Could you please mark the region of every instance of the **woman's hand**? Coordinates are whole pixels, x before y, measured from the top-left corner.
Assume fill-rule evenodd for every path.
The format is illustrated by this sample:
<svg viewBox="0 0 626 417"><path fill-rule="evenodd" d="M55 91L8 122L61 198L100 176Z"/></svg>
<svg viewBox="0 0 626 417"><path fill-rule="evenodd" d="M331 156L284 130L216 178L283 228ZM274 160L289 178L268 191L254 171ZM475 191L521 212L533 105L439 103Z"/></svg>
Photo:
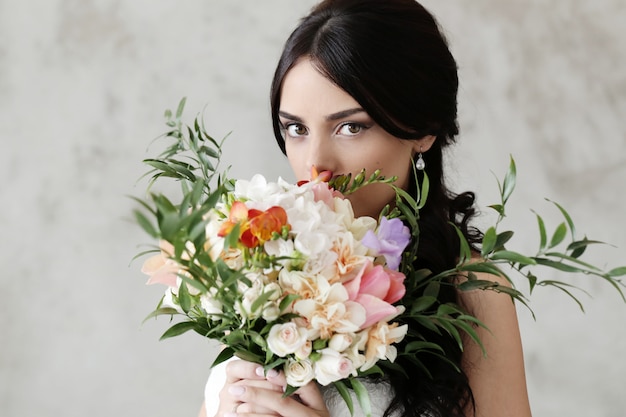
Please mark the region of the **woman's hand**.
<svg viewBox="0 0 626 417"><path fill-rule="evenodd" d="M238 415L255 416L316 417L329 417L329 413L324 402L321 394L315 383L312 382L301 388L294 394L288 397L283 396L286 381L283 373L271 370L264 374L263 366L242 360L233 360L226 367L226 382L219 395L220 401L217 417L234 417Z"/></svg>

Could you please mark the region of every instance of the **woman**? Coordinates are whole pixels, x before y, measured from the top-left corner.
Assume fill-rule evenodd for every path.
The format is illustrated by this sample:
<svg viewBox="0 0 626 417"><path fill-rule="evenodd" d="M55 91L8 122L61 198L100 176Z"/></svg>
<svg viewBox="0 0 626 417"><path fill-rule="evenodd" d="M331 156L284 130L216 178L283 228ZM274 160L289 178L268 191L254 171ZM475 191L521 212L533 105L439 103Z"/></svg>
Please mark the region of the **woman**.
<svg viewBox="0 0 626 417"><path fill-rule="evenodd" d="M473 194L452 195L444 184L442 152L458 135L456 100L458 86L457 67L433 16L413 0L328 0L319 4L302 21L287 41L275 73L271 94L272 114L275 136L298 179L309 179L311 167L343 174L380 169L385 176L398 176L397 185L415 194L412 161L416 160L428 175L431 185L426 206L420 213L420 246L416 267L427 268L435 273L454 267L459 250L456 232L449 222L456 224L473 244L479 240L479 233L467 225L473 214ZM410 416L530 416L521 345L515 307L508 295L487 291L460 293L453 289L441 295L443 301L457 302L486 324L489 330L477 329L486 351L468 340L462 351L452 338L417 329L445 349L447 358L457 365L460 371L434 356L424 359L427 370L416 366L411 361L398 359L410 378L391 374L386 378L368 381L367 386L377 415ZM200 415L231 417L235 415L336 416L347 411L335 392L312 383L300 389L294 397L283 398L284 376L276 372L264 375L258 365L236 360L213 370L208 385L206 407ZM349 196L357 215L377 217L381 209L395 198L393 190L385 185L370 185ZM487 280L503 281L496 276L482 276Z"/></svg>

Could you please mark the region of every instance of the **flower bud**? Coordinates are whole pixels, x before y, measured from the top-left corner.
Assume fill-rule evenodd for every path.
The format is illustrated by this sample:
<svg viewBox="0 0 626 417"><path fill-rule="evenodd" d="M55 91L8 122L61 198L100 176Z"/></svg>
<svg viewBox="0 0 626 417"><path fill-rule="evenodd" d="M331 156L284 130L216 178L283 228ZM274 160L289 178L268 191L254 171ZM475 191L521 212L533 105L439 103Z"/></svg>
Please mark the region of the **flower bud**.
<svg viewBox="0 0 626 417"><path fill-rule="evenodd" d="M353 338L348 335L344 334L336 334L331 337L329 342L328 347L338 352L343 352L352 344Z"/></svg>

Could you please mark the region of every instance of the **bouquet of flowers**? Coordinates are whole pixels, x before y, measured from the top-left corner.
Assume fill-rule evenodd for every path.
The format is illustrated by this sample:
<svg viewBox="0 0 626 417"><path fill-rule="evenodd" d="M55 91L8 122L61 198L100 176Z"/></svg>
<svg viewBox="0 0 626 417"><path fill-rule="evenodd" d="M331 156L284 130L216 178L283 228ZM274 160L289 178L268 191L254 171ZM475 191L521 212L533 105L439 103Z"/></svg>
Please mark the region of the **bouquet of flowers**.
<svg viewBox="0 0 626 417"><path fill-rule="evenodd" d="M156 310L149 316L180 315L186 318L166 330L163 339L193 330L224 345L214 365L234 356L284 371L288 384L286 396L313 380L323 385L334 384L352 411L352 401L348 389L353 389L366 415L370 409L367 392L356 377L392 369L397 355L407 355L419 362L418 352L426 350L433 354L444 355L438 345L414 336L403 344L400 352L396 346L406 335L412 321L451 335L462 345L461 332L481 344L473 326L482 324L457 305L438 301L440 283L450 283L449 277L464 277L453 281L459 290L486 289L504 292L525 303L525 297L514 287L477 279L476 272L486 272L509 278L499 264L506 264L527 278L531 291L538 286L555 286L573 296L567 283L536 278L533 267L544 266L567 272L580 272L606 278L622 295L622 284L616 277L626 274L626 266L606 272L579 259L587 246L599 242L574 239L574 224L565 210L557 205L565 219L548 240L544 222L539 215L540 248L537 254L528 257L504 248L514 232L496 230L515 182L514 161L500 187L502 203L491 206L500 214L497 225L486 230L481 247L481 260L477 261L461 232L459 261L455 268L436 274L413 267L419 241L417 222L428 193L427 176L422 182L417 198L391 185L395 178L384 178L379 172L337 177L328 172L312 172L311 181L292 185L282 180L270 182L258 174L250 180L231 180L217 170L222 145L209 136L198 117L191 127L180 122L184 104L182 100L175 115L166 111L168 130L165 136L174 142L157 158L143 161L152 167L151 184L162 178L175 178L182 186L182 197L175 203L162 194L150 194L147 200L136 199L144 208L135 212L137 222L160 243L155 255L145 261L142 270L150 276L148 283L162 283L168 287ZM350 201L344 196L370 184L384 182L395 188L397 197L394 208L386 207L378 219L354 216ZM570 229L572 238L565 251L555 250Z"/></svg>

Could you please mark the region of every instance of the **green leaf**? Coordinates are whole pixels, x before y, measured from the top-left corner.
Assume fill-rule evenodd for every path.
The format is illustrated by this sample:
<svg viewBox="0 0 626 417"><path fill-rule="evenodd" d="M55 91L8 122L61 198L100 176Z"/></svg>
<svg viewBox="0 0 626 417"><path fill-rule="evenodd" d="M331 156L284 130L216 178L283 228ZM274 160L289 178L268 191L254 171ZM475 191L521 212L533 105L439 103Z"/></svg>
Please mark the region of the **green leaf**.
<svg viewBox="0 0 626 417"><path fill-rule="evenodd" d="M224 347L226 348L222 349L213 362L211 366L212 367L214 367L219 364L233 357L234 353L233 349L229 347Z"/></svg>
<svg viewBox="0 0 626 417"><path fill-rule="evenodd" d="M293 302L300 298L300 295L296 294L288 294L281 300L279 306L279 310L281 313L287 309Z"/></svg>
<svg viewBox="0 0 626 417"><path fill-rule="evenodd" d="M544 254L545 256L558 258L562 260L571 262L585 268L590 271L601 272L601 269L593 265L570 256L557 252L549 252Z"/></svg>
<svg viewBox="0 0 626 417"><path fill-rule="evenodd" d="M263 358L260 356L248 350L237 350L235 354L237 357L243 360L250 362L261 364L263 363Z"/></svg>
<svg viewBox="0 0 626 417"><path fill-rule="evenodd" d="M498 267L495 263L488 261L482 261L480 262L472 262L463 264L458 266L457 269L460 272L472 272L485 273L494 275L499 276L503 276L503 273Z"/></svg>
<svg viewBox="0 0 626 417"><path fill-rule="evenodd" d="M168 308L159 308L155 310L151 313L144 319L142 323L144 323L148 320L162 315L168 315L172 316L179 313L176 309L167 307Z"/></svg>
<svg viewBox="0 0 626 417"><path fill-rule="evenodd" d="M483 236L482 242L481 255L482 257L486 257L494 248L496 244L496 237L497 239L496 230L494 227L489 227Z"/></svg>
<svg viewBox="0 0 626 417"><path fill-rule="evenodd" d="M505 176L502 189L502 201L504 205L507 202L515 187L516 179L516 167L514 159L511 156L510 161L509 168Z"/></svg>
<svg viewBox="0 0 626 417"><path fill-rule="evenodd" d="M194 330L196 326L196 323L192 321L187 321L178 323L171 327L161 336L160 340L162 340L173 337L181 335L191 330Z"/></svg>
<svg viewBox="0 0 626 417"><path fill-rule="evenodd" d="M445 353L443 348L439 344L425 341L415 341L408 343L405 347L404 352L413 354L419 351L426 350L431 350L438 351L442 353Z"/></svg>
<svg viewBox="0 0 626 417"><path fill-rule="evenodd" d="M176 113L176 118L179 119L181 118L186 102L186 97L183 97L179 103Z"/></svg>
<svg viewBox="0 0 626 417"><path fill-rule="evenodd" d="M582 312L584 312L584 308L582 304L578 298L571 293L568 288L574 288L582 291L581 289L573 285L558 281L550 280L544 280L546 281L541 281L536 285L545 286L550 286L554 288L558 289L568 295L572 300L576 302Z"/></svg>
<svg viewBox="0 0 626 417"><path fill-rule="evenodd" d="M440 285L439 282L433 281L428 284L424 291L424 296L426 296L436 298L438 297L440 289Z"/></svg>
<svg viewBox="0 0 626 417"><path fill-rule="evenodd" d="M420 210L425 206L429 192L430 182L429 184L429 179L426 173L424 173L419 197L419 203L417 207L419 211Z"/></svg>
<svg viewBox="0 0 626 417"><path fill-rule="evenodd" d="M618 267L610 270L607 274L611 277L615 277L622 276L626 275L626 266L621 266L623 267Z"/></svg>
<svg viewBox="0 0 626 417"><path fill-rule="evenodd" d="M186 313L188 313L191 307L191 297L190 295L186 284L184 284L179 286L178 293L178 301L182 310Z"/></svg>
<svg viewBox="0 0 626 417"><path fill-rule="evenodd" d="M493 204L488 206L490 208L491 208L496 211L499 215L503 217L505 214L504 206L500 204Z"/></svg>
<svg viewBox="0 0 626 417"><path fill-rule="evenodd" d="M421 296L413 301L410 306L410 310L411 314L414 314L425 311L437 302L437 298L433 296Z"/></svg>
<svg viewBox="0 0 626 417"><path fill-rule="evenodd" d="M549 247L552 248L556 246L561 243L564 239L567 233L567 227L565 223L561 223L557 228L554 233L551 240L550 245Z"/></svg>
<svg viewBox="0 0 626 417"><path fill-rule="evenodd" d="M355 393L360 405L362 410L366 417L372 417L372 412L370 398L367 390L365 387L358 379L355 378L351 380L352 387Z"/></svg>
<svg viewBox="0 0 626 417"><path fill-rule="evenodd" d="M273 295L274 291L270 291L263 293L252 303L251 308L251 312L253 313L257 311L258 309L262 308L269 299Z"/></svg>
<svg viewBox="0 0 626 417"><path fill-rule="evenodd" d="M514 233L513 231L506 231L499 233L496 240L495 247L497 249L503 249L505 244L513 237Z"/></svg>
<svg viewBox="0 0 626 417"><path fill-rule="evenodd" d="M606 244L603 242L594 240L590 240L585 237L584 239L577 241L572 242L567 246L567 251L571 251L571 257L577 258L581 256L585 251L588 246L594 244Z"/></svg>
<svg viewBox="0 0 626 417"><path fill-rule="evenodd" d="M544 258L535 258L537 264L549 267L560 271L573 273L578 272L584 272L580 268L576 267L570 265Z"/></svg>
<svg viewBox="0 0 626 417"><path fill-rule="evenodd" d="M143 213L138 210L134 210L133 212L137 222L140 226L147 234L156 239L159 238L159 233L152 223Z"/></svg>
<svg viewBox="0 0 626 417"><path fill-rule="evenodd" d="M573 221L571 217L567 211L560 205L552 200L548 200L558 208L564 217L568 225L571 232L572 241L573 240L575 240L575 226Z"/></svg>
<svg viewBox="0 0 626 417"><path fill-rule="evenodd" d="M459 240L460 251L459 256L459 262L462 263L466 261L471 259L472 255L470 246L462 231L454 224L450 223L454 228L457 233Z"/></svg>
<svg viewBox="0 0 626 417"><path fill-rule="evenodd" d="M488 280L469 280L461 283L457 285L457 288L462 291L482 290L498 288L502 285L497 282Z"/></svg>
<svg viewBox="0 0 626 417"><path fill-rule="evenodd" d="M529 282L529 290L531 294L536 285L538 279L537 278L533 273L529 272L526 275L527 278Z"/></svg>
<svg viewBox="0 0 626 417"><path fill-rule="evenodd" d="M480 347L484 355L486 356L487 352L478 334L474 328L466 322L458 318L455 325L465 332L472 340L475 343ZM465 318L470 316L462 316Z"/></svg>
<svg viewBox="0 0 626 417"><path fill-rule="evenodd" d="M352 398L349 391L347 387L343 381L339 380L340 381L334 381L333 384L345 402L350 412L350 415L353 416L354 414L354 408Z"/></svg>
<svg viewBox="0 0 626 417"><path fill-rule="evenodd" d="M523 255L517 252L505 250L501 250L493 253L490 257L491 260L504 260L508 262L521 264L524 265L535 265L536 261L532 258Z"/></svg>
<svg viewBox="0 0 626 417"><path fill-rule="evenodd" d="M547 242L547 234L546 230L545 223L542 218L539 214L535 213L538 225L540 237L540 243L539 252L541 252L546 248Z"/></svg>

